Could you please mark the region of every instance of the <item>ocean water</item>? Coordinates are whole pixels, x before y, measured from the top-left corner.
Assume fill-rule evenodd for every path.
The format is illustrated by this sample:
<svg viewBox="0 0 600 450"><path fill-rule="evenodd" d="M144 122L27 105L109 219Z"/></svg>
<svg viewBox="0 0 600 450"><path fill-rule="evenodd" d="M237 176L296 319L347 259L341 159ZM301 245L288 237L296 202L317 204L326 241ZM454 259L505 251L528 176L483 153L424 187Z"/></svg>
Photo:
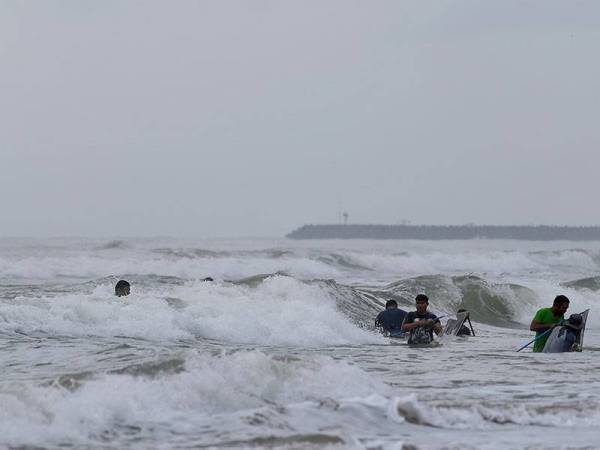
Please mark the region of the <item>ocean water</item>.
<svg viewBox="0 0 600 450"><path fill-rule="evenodd" d="M1 239L0 252L0 448L23 449L349 448L386 449L600 449L600 340L598 308L600 304L600 243L487 241L338 241L138 239L116 240L53 239L49 240ZM416 349L375 333L372 321L388 299L395 298L409 310L415 294L428 293L432 312L446 315L463 306L471 310L476 337L442 339L439 347ZM571 299L570 313L591 309L582 353L542 354L514 351L533 337L526 327L537 308L550 306L555 295L562 293ZM122 277L132 283L132 294L124 299L113 296L115 282ZM215 282L202 282L209 275Z"/></svg>

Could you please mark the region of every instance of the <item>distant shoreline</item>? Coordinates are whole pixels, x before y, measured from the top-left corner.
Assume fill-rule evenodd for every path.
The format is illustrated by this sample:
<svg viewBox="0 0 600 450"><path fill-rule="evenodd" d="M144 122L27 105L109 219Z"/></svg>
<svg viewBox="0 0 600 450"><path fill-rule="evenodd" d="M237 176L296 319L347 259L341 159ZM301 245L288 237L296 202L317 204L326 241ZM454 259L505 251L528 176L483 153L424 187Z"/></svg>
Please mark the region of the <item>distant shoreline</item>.
<svg viewBox="0 0 600 450"><path fill-rule="evenodd" d="M505 239L543 241L559 240L588 241L600 240L600 226L553 226L547 225L513 226L491 225L379 225L355 224L349 225L325 224L323 225L304 225L286 235L287 238L296 239L382 239L447 240L490 239Z"/></svg>

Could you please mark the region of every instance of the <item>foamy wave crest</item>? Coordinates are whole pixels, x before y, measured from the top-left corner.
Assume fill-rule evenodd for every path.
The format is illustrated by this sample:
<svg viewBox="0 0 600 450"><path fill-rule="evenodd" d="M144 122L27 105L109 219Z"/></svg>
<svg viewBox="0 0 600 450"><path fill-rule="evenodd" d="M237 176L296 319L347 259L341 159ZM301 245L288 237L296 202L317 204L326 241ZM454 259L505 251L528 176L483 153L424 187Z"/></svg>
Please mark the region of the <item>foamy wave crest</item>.
<svg viewBox="0 0 600 450"><path fill-rule="evenodd" d="M0 422L0 444L8 446L91 445L120 447L132 441L143 442L177 442L177 435L195 436L198 443L214 443L215 439L227 441L226 430L233 430L237 439L244 438L249 440L257 436L293 436L317 433L329 422L348 423L359 427L372 409L374 422L384 419L385 410L368 401L369 396L386 394L389 389L384 383L357 367L326 357L307 360L270 356L258 351L248 351L214 356L203 354L188 355L185 371L160 378L137 377L129 375L101 375L87 380L74 389L65 389L58 384L35 386L23 383L3 384L0 388L3 418ZM357 421L357 410L362 417Z"/></svg>
<svg viewBox="0 0 600 450"><path fill-rule="evenodd" d="M280 257L254 256L250 257L234 256L199 258L192 259L160 254L136 254L132 252L115 257L109 257L104 251L95 254L83 255L49 256L31 256L15 258L0 257L0 278L13 279L51 280L57 278L99 278L112 274L153 274L191 279L201 279L208 276L218 279L237 279L251 276L257 273L273 273L279 271L285 272L300 278L335 278L341 274L338 270L325 262L305 257Z"/></svg>
<svg viewBox="0 0 600 450"><path fill-rule="evenodd" d="M367 267L381 274L395 274L418 275L444 273L448 274L465 273L511 273L529 270L540 270L540 264L522 253L497 251L484 253L476 252L451 253L434 251L420 253L406 252L397 254L367 253L355 253L348 257L356 264Z"/></svg>
<svg viewBox="0 0 600 450"><path fill-rule="evenodd" d="M34 334L39 333L70 336L123 336L159 340L206 338L236 343L253 343L266 345L313 346L340 345L382 342L382 338L359 327L337 308L335 297L329 290L318 284L308 284L290 277L276 275L265 279L255 287L239 284L190 282L185 285L168 285L145 292L135 291L127 298L114 298L112 285L100 285L90 294L70 294L53 297L20 297L0 303L0 317L6 331Z"/></svg>
<svg viewBox="0 0 600 450"><path fill-rule="evenodd" d="M395 407L400 419L413 424L452 429L477 430L494 428L503 425L531 425L553 427L573 427L585 425L600 426L600 403L594 401L584 404L577 400L559 405L549 402L545 404L516 404L512 406L503 405L502 407L478 403L466 404L460 407L450 406L433 406L418 400L416 395L395 399Z"/></svg>
<svg viewBox="0 0 600 450"><path fill-rule="evenodd" d="M580 249L568 249L555 251L539 252L526 252L510 250L464 250L460 252L424 251L409 251L394 253L376 252L372 253L362 252L346 252L340 253L346 266L365 268L381 274L429 275L441 273L448 274L470 273L481 274L519 274L534 272L593 271L598 269L598 262L592 254Z"/></svg>
<svg viewBox="0 0 600 450"><path fill-rule="evenodd" d="M570 288L577 290L587 290L595 292L600 291L600 276L596 276L594 277L588 277L581 279L574 280L562 283L560 284L565 287Z"/></svg>
<svg viewBox="0 0 600 450"><path fill-rule="evenodd" d="M544 251L530 252L529 254L532 259L548 267L561 270L598 270L597 255L592 252L589 252L583 249L565 249L563 250Z"/></svg>

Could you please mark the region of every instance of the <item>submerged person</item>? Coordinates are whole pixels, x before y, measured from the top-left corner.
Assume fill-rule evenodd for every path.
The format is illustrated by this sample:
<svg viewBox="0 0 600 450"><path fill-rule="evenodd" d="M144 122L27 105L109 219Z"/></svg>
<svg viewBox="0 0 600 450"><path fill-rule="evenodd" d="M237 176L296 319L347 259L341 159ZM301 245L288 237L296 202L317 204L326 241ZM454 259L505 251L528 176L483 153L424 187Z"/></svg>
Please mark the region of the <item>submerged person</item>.
<svg viewBox="0 0 600 450"><path fill-rule="evenodd" d="M429 303L429 298L423 294L419 294L415 298L416 311L412 311L407 314L402 325L402 331L410 333L408 340L408 344L427 344L432 342L434 331L438 336L442 331L442 326L436 315L427 310Z"/></svg>
<svg viewBox="0 0 600 450"><path fill-rule="evenodd" d="M537 311L530 325L530 330L536 332L536 340L533 348L533 352L542 352L549 336L548 331L560 324L564 319L564 315L568 309L570 301L565 295L559 295L555 297L552 308L543 308ZM545 332L547 335L542 336Z"/></svg>
<svg viewBox="0 0 600 450"><path fill-rule="evenodd" d="M552 353L576 351L581 351L581 347L577 343L579 336L584 325L582 314L572 314L560 327L556 327L551 333L547 342L543 349L543 353Z"/></svg>
<svg viewBox="0 0 600 450"><path fill-rule="evenodd" d="M401 328L405 317L407 313L403 310L398 308L398 303L394 300L388 300L385 305L386 309L378 314L375 320L375 326L383 332L388 334L393 337L400 337L404 334Z"/></svg>
<svg viewBox="0 0 600 450"><path fill-rule="evenodd" d="M116 283L115 288L115 295L119 297L126 296L130 295L130 284L128 281L124 280L120 280Z"/></svg>

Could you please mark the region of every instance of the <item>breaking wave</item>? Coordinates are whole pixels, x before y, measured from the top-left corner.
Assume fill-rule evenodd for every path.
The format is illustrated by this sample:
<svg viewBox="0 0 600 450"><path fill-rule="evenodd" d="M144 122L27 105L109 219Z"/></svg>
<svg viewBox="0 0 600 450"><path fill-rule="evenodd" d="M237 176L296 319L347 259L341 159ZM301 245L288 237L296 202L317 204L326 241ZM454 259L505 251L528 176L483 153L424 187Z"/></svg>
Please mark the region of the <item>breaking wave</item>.
<svg viewBox="0 0 600 450"><path fill-rule="evenodd" d="M560 284L565 287L570 288L577 290L587 290L595 292L600 291L600 276L593 277L588 277L566 282Z"/></svg>
<svg viewBox="0 0 600 450"><path fill-rule="evenodd" d="M452 277L441 275L432 275L404 279L381 288L374 289L360 288L382 302L392 299L407 308L413 308L415 295L426 292L430 299L430 309L443 314L454 314L460 307L469 310L473 320L484 323L497 326L515 326L519 321L524 311L529 313L538 303L536 294L526 287L508 283L492 283L473 275Z"/></svg>
<svg viewBox="0 0 600 450"><path fill-rule="evenodd" d="M575 401L558 406L550 404L526 406L522 404L501 407L491 404L476 403L463 405L459 407L429 405L418 400L416 395L412 395L402 398L396 398L394 408L402 419L409 423L440 428L472 430L493 428L506 425L530 425L550 427L574 427L582 424L595 426L600 425L600 402L592 401L585 404Z"/></svg>
<svg viewBox="0 0 600 450"><path fill-rule="evenodd" d="M64 380L38 385L16 382L0 385L0 397L4 414L0 426L0 444L4 446L58 447L66 442L75 447L124 448L136 442L152 448L157 442L176 444L180 435L200 446L228 443L230 447L244 448L272 444L308 443L314 445L329 443L360 447L356 438L362 435L392 435L396 442L400 433L418 429L425 436L431 428L461 431L494 430L529 425L567 430L575 427L600 425L600 404L594 399L583 402L578 398L556 404L552 397L537 403L516 402L512 405L500 405L484 401L463 401L460 405L431 403L408 391L397 391L374 374L349 363L325 356L297 359L292 356L270 355L256 350L211 354L189 351L174 363L177 369L162 371L158 377L133 369L117 374L83 374L70 384ZM469 443L463 434L450 434L445 438L457 443L455 448L465 448L458 443ZM449 448L431 442L429 448Z"/></svg>
<svg viewBox="0 0 600 450"><path fill-rule="evenodd" d="M156 340L171 340L197 338L212 339L226 342L284 346L328 346L383 342L381 337L356 325L359 317L364 321L366 316L355 313L355 321L345 313L350 307L344 298L351 288L337 288L328 282L305 282L281 275L264 276L255 283L240 283L182 282L174 278L172 284L154 285L150 287L139 286L126 299L114 297L113 283L97 285L88 295L77 292L42 297L23 296L5 300L0 309L0 320L5 331L31 335L39 334L69 336L123 336ZM363 305L363 310L375 312L373 307ZM359 293L354 304L359 305Z"/></svg>
<svg viewBox="0 0 600 450"><path fill-rule="evenodd" d="M390 280L425 275L461 275L471 273L485 278L510 275L519 276L531 273L564 275L563 281L572 274L594 275L600 267L600 251L577 249L523 251L490 249L485 250L464 248L460 250L433 248L406 249L401 251L382 249L372 251L343 249L285 248L246 250L230 250L190 247L147 247L120 240L96 244L84 243L73 249L64 245L28 247L15 254L12 247L0 256L0 279L18 281L24 280L81 279L96 279L111 274L153 274L190 279L199 279L210 276L216 279L234 280L262 273L284 272L301 279L367 279L374 277ZM124 250L116 253L108 250Z"/></svg>
<svg viewBox="0 0 600 450"><path fill-rule="evenodd" d="M153 275L148 276L132 275L127 277L133 284L132 294L126 298L114 297L114 276L74 285L34 286L25 296L26 286L3 287L0 293L4 299L0 309L0 319L6 332L70 336L124 336L154 340L209 339L233 343L250 343L266 345L311 347L374 343L382 343L382 338L373 331L374 318L383 309L387 300L394 299L406 310L413 309L415 294L426 292L430 299L430 309L437 314L454 314L459 307L469 310L474 321L496 326L513 327L527 322L541 302L535 291L527 287L509 283L495 283L472 275L460 276L430 275L403 279L381 287L350 286L331 280L300 280L282 273L254 275L234 282L205 282L169 276Z"/></svg>
<svg viewBox="0 0 600 450"><path fill-rule="evenodd" d="M280 438L315 434L314 420L331 420L331 411L339 410L336 418L358 423L348 409L340 408L339 403L351 395L357 398L356 404L374 392L387 393L386 385L358 367L326 357L304 360L268 355L257 350L214 355L191 353L186 355L182 370L166 373L158 378L128 374L107 374L85 377L65 388L65 383L36 386L22 383L3 384L0 388L3 416L0 426L0 445L5 446L58 446L65 442L77 446L124 448L133 441L176 442L178 434L195 436L197 442L206 444L218 438L208 428L220 430L218 440L227 440L227 429L238 439L242 436L249 440L264 436L266 430ZM344 442L343 438L333 434L335 441Z"/></svg>

